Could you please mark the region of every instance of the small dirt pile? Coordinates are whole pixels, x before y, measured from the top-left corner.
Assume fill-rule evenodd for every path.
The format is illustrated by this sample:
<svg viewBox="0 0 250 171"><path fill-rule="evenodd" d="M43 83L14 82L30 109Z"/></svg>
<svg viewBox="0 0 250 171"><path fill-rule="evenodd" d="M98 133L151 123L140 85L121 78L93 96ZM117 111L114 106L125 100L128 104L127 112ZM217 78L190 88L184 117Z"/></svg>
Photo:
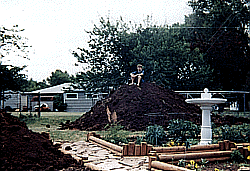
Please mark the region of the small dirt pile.
<svg viewBox="0 0 250 171"><path fill-rule="evenodd" d="M76 128L82 130L102 130L108 123L117 121L127 129L132 130L145 130L151 121L156 124L167 125L165 122L168 122L169 119L178 118L183 118L183 115L181 113L190 113L187 115L185 115L185 119L190 120L196 123L200 123L200 116L196 113L201 113L200 108L196 106L185 102L185 98L181 95L170 90L164 88L152 83L143 83L140 89L134 85L131 86L127 85L123 85L107 98L103 100L99 101L93 106L91 110L72 123L63 124L62 127L63 129L68 128ZM149 113L158 113L163 116L156 117L148 116ZM172 115L169 113L179 113L179 114Z"/></svg>
<svg viewBox="0 0 250 171"><path fill-rule="evenodd" d="M29 130L24 122L20 122L18 118L13 116L8 113L0 112L0 156L1 170L57 170L74 166L80 167L76 160L75 160L69 155L64 154L58 150L59 147L54 146L51 140L49 140L49 134L45 133L36 133Z"/></svg>

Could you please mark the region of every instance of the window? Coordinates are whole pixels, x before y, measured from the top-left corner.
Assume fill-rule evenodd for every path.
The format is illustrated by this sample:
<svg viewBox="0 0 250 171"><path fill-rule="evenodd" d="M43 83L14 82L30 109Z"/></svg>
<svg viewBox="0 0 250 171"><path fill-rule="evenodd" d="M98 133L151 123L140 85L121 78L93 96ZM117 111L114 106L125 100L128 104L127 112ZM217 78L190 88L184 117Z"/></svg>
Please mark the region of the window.
<svg viewBox="0 0 250 171"><path fill-rule="evenodd" d="M66 99L78 99L78 93L66 93Z"/></svg>

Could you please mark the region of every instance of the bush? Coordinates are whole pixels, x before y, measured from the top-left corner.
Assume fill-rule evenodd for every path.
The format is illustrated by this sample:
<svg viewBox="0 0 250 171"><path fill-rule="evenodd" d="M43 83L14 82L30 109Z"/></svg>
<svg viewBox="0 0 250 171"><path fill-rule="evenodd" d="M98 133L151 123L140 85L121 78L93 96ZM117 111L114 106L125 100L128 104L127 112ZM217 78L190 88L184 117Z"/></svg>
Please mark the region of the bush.
<svg viewBox="0 0 250 171"><path fill-rule="evenodd" d="M250 124L243 123L245 124L241 125L234 125L231 127L227 125L222 126L214 130L214 132L216 135L220 135L220 140L229 140L237 143L240 142L250 142Z"/></svg>
<svg viewBox="0 0 250 171"><path fill-rule="evenodd" d="M167 136L162 126L158 125L153 125L155 126L149 126L147 127L145 139L146 139L147 143L154 145L162 145L163 141L166 140Z"/></svg>
<svg viewBox="0 0 250 171"><path fill-rule="evenodd" d="M173 138L175 142L179 142L183 143L187 141L189 139L193 139L198 138L198 136L200 133L200 127L190 121L186 121L177 119L177 120L174 119L169 121L169 126L167 127L168 129L168 134Z"/></svg>
<svg viewBox="0 0 250 171"><path fill-rule="evenodd" d="M104 137L105 140L115 144L124 143L128 143L127 136L128 138L129 133L127 131L123 130L124 126L116 124L110 124L112 125L107 124L105 127L105 128L109 127L107 131L107 133Z"/></svg>
<svg viewBox="0 0 250 171"><path fill-rule="evenodd" d="M239 163L243 162L244 161L244 157L243 156L240 152L239 150L235 150L231 152L231 158L234 162Z"/></svg>

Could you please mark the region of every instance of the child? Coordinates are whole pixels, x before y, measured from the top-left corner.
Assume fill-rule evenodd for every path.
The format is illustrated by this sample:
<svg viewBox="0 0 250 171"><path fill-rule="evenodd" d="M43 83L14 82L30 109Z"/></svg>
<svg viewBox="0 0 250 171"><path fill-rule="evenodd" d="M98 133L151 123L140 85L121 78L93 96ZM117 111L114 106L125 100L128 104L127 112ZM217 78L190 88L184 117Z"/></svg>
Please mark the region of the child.
<svg viewBox="0 0 250 171"><path fill-rule="evenodd" d="M140 83L143 82L144 82L144 70L142 70L142 66L143 65L139 64L137 66L137 71L135 71L130 74L131 76L132 83L128 84L131 85L133 85L136 78L137 78L137 86L140 86Z"/></svg>

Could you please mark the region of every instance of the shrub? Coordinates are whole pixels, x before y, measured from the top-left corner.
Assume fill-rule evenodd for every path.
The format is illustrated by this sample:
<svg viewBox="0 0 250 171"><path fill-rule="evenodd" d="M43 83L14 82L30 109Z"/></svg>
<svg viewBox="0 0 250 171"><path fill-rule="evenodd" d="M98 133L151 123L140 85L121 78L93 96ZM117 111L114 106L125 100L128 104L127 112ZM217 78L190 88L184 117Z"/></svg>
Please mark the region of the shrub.
<svg viewBox="0 0 250 171"><path fill-rule="evenodd" d="M116 144L123 143L128 143L127 136L128 138L129 133L127 131L123 130L124 126L116 124L110 124L112 125L107 124L105 127L105 128L109 127L107 131L107 133L104 137L105 140Z"/></svg>
<svg viewBox="0 0 250 171"><path fill-rule="evenodd" d="M240 152L239 150L235 150L231 152L231 158L234 162L239 163L243 162L244 161L244 157L243 156Z"/></svg>
<svg viewBox="0 0 250 171"><path fill-rule="evenodd" d="M145 139L146 139L147 143L149 143L153 145L162 145L163 141L166 140L167 136L162 126L158 125L152 125L154 126L149 126L147 127Z"/></svg>
<svg viewBox="0 0 250 171"><path fill-rule="evenodd" d="M250 142L250 124L243 123L245 124L241 125L234 125L231 127L227 125L222 126L214 130L214 133L218 135L220 135L220 140L229 140L237 143L238 142Z"/></svg>
<svg viewBox="0 0 250 171"><path fill-rule="evenodd" d="M173 138L175 142L181 142L181 143L185 142L189 139L193 139L197 138L200 133L200 127L190 121L186 121L177 119L177 120L174 119L169 121L169 126L167 127L168 129L168 134Z"/></svg>

